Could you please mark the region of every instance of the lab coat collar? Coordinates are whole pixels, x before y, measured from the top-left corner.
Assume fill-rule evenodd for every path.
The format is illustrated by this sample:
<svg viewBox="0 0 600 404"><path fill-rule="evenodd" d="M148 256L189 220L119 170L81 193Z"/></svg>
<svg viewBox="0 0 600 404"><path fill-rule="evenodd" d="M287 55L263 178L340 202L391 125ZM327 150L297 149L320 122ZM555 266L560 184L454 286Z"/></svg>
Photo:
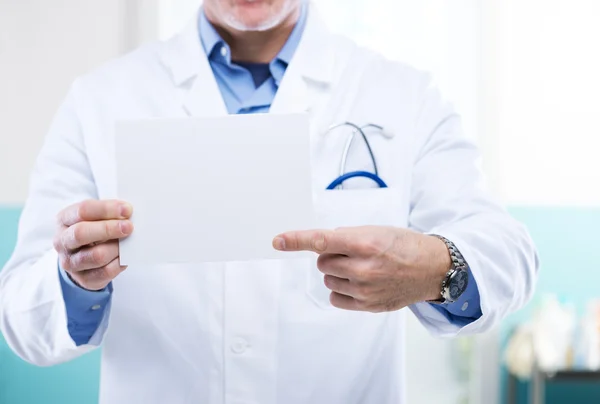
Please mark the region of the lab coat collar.
<svg viewBox="0 0 600 404"><path fill-rule="evenodd" d="M289 66L295 68L296 72L306 79L323 84L330 84L333 78L333 57L331 39L332 35L319 15L315 5L310 1L305 31ZM175 86L181 86L200 75L207 73L206 68L210 68L206 54L201 44L196 16L186 27L182 32L165 43L160 54L163 64L170 70Z"/></svg>
<svg viewBox="0 0 600 404"><path fill-rule="evenodd" d="M305 29L299 45L290 63L290 67L296 65L299 74L306 79L323 84L329 84L333 81L334 55L335 55L332 42L333 36L319 14L316 6L310 1L308 9L308 15Z"/></svg>
<svg viewBox="0 0 600 404"><path fill-rule="evenodd" d="M183 31L169 40L161 47L160 56L162 62L169 70L175 85L180 86L194 78L200 73L202 65L202 60L207 58L200 41L198 26L195 19L186 25Z"/></svg>

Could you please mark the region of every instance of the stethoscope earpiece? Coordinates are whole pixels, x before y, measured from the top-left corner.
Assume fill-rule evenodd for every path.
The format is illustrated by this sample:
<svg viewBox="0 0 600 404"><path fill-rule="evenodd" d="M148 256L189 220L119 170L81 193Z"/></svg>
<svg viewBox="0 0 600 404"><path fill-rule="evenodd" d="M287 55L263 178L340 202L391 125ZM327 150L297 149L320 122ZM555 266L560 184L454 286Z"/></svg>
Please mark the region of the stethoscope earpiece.
<svg viewBox="0 0 600 404"><path fill-rule="evenodd" d="M388 131L384 128L383 127L380 133L385 137L388 139L392 139L394 136L394 134L392 132Z"/></svg>

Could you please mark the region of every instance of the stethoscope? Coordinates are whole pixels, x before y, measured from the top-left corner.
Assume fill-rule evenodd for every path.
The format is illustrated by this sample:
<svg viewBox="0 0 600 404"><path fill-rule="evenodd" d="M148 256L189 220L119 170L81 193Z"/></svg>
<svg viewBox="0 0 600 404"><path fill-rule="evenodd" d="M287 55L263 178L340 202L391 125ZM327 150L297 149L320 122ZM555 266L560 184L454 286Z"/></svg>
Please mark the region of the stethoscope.
<svg viewBox="0 0 600 404"><path fill-rule="evenodd" d="M381 126L374 124L367 124L362 127L350 122L342 123L330 126L325 133L326 136L333 131L341 127L351 127L353 130L345 145L340 163L339 175L327 188L327 190L333 190L337 188L343 189L343 184L346 180L359 177L371 179L381 188L387 188L387 184L380 178L376 159L369 141L365 132L366 129L371 128L377 129L381 135L389 139L394 135L388 132ZM371 160L373 168L373 172L363 171L358 171L346 172L349 153L357 133L363 138Z"/></svg>

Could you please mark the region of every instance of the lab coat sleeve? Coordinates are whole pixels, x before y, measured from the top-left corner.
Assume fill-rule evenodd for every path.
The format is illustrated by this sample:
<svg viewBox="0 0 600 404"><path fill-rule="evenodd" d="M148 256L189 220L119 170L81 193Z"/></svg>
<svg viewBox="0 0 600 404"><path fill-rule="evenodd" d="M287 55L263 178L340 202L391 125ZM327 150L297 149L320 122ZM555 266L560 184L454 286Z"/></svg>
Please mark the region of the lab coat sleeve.
<svg viewBox="0 0 600 404"><path fill-rule="evenodd" d="M422 81L420 100L415 122L415 157L411 188L410 227L421 232L441 235L453 241L469 264L480 295L481 317L475 321L464 323L454 322L427 303L420 303L410 307L422 324L435 336L444 336L448 337L483 332L498 324L508 314L522 307L533 295L539 265L536 251L526 229L514 219L495 201L487 190L480 164L480 155L476 146L464 136L459 117L448 104L444 103L438 91L428 78Z"/></svg>
<svg viewBox="0 0 600 404"><path fill-rule="evenodd" d="M49 366L70 360L95 348L100 342L105 331L110 310L106 309L101 324L91 340L96 343L76 346L68 331L68 322L59 273L57 269L58 257L53 247L53 238L57 229L56 216L61 210L74 203L97 197L97 191L86 155L84 141L77 113L77 83L75 83L55 117L31 175L29 195L24 207L20 221L16 248L10 260L0 274L0 330L13 351L26 361L41 366Z"/></svg>

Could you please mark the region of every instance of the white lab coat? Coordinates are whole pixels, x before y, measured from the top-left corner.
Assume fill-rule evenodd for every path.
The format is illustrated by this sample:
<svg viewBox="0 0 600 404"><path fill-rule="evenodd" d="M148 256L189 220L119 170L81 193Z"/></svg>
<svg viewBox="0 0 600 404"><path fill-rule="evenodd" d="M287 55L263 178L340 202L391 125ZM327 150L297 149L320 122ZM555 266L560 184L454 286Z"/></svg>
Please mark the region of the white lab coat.
<svg viewBox="0 0 600 404"><path fill-rule="evenodd" d="M114 281L113 299L90 345L76 347L69 334L57 266L57 254L52 247L56 213L70 204L90 198L117 198L116 189L114 124L120 120L161 117L210 116L226 114L226 109L199 40L196 23L168 42L150 44L75 81L51 128L32 175L30 195L23 212L16 251L0 276L0 328L11 348L26 361L44 366L65 362L102 345L101 403L207 403L212 404L403 403L404 320L407 310L383 314L342 311L331 307L315 260L142 267L132 266ZM492 200L484 188L475 146L462 136L459 117L444 103L427 75L384 58L330 33L311 9L303 38L281 84L271 113L308 111L312 121L311 135L315 198L324 226L386 224L441 234L454 241L470 264L480 292L483 317L464 327L455 326L425 302L410 308L430 333L439 336L465 335L487 330L531 298L538 262L527 232ZM396 136L391 139L372 133L371 140L381 175L391 187L386 190L372 189L328 195L322 191L337 175L347 132L322 133L329 125L345 121L380 124ZM371 163L358 147L351 158L368 169Z"/></svg>

